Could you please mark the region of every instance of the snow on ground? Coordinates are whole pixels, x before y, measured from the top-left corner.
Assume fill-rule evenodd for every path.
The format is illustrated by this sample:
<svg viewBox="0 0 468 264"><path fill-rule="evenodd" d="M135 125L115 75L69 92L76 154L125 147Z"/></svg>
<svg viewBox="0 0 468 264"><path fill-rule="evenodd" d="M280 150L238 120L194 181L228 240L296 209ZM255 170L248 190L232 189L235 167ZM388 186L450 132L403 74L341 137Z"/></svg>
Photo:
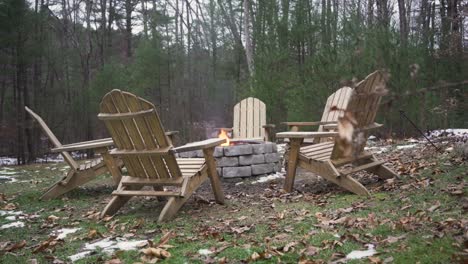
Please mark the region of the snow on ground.
<svg viewBox="0 0 468 264"><path fill-rule="evenodd" d="M82 229L80 228L63 228L52 232L52 235L57 236L58 241L59 240L63 240L65 239L67 235L74 233Z"/></svg>
<svg viewBox="0 0 468 264"><path fill-rule="evenodd" d="M277 179L284 179L285 177L283 172L279 172L272 174L262 177L261 177L257 180L252 182L252 184L261 183L263 183L271 181Z"/></svg>
<svg viewBox="0 0 468 264"><path fill-rule="evenodd" d="M427 132L426 135L430 138L438 137L443 136L451 136L460 137L464 139L468 139L468 129L457 129L451 128L449 129L435 130Z"/></svg>
<svg viewBox="0 0 468 264"><path fill-rule="evenodd" d="M0 226L0 230L16 227L24 227L25 225L24 223L20 221L15 221L17 222L14 222Z"/></svg>
<svg viewBox="0 0 468 264"><path fill-rule="evenodd" d="M371 256L377 253L376 249L375 251L375 246L371 244L368 244L368 249L364 251L359 250L355 250L346 255L346 259L359 259Z"/></svg>
<svg viewBox="0 0 468 264"><path fill-rule="evenodd" d="M399 150L404 149L408 149L413 148L417 146L417 144L411 144L409 145L402 145L395 147Z"/></svg>
<svg viewBox="0 0 468 264"><path fill-rule="evenodd" d="M117 238L114 240L110 238L106 238L92 243L86 243L84 246L83 251L76 254L68 257L72 262L76 261L90 255L98 249L103 250L101 251L108 255L112 255L115 251L120 250L124 251L135 250L142 247L146 246L148 244L147 240L127 240L123 238Z"/></svg>

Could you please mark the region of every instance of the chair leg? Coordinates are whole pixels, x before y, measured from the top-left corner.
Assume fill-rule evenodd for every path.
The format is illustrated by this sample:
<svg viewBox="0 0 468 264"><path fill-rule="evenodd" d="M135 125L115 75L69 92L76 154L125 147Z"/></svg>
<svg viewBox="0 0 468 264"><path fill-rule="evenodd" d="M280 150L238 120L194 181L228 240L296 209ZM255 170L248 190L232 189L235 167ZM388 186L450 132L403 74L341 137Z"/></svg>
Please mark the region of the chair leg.
<svg viewBox="0 0 468 264"><path fill-rule="evenodd" d="M132 198L132 196L114 196L106 206L103 211L102 211L100 216L101 218L107 215L113 216L120 208ZM117 189L118 190L138 190L142 188L142 186L127 186L123 187L120 183Z"/></svg>
<svg viewBox="0 0 468 264"><path fill-rule="evenodd" d="M53 185L41 196L40 200L46 200L55 198L68 192L94 179L96 175L95 175L94 171L78 172L74 170L70 170L67 176L62 180L57 182Z"/></svg>
<svg viewBox="0 0 468 264"><path fill-rule="evenodd" d="M159 219L158 217L158 222L163 222L172 219L179 210L183 205L190 197L191 196L186 196L184 197L171 197L166 204L160 214Z"/></svg>
<svg viewBox="0 0 468 264"><path fill-rule="evenodd" d="M207 178L209 173L207 172L201 175L197 175L190 178L185 192L183 197L171 197L166 204L161 212L157 222L162 222L168 220L170 220L190 197Z"/></svg>
<svg viewBox="0 0 468 264"><path fill-rule="evenodd" d="M299 139L291 138L290 145L288 163L287 169L287 173L284 185L284 190L287 192L292 192L294 183L297 166L299 155L300 146L302 142L303 139Z"/></svg>
<svg viewBox="0 0 468 264"><path fill-rule="evenodd" d="M208 177L209 177L216 202L220 204L224 204L224 193L221 184L219 176L216 169L216 164L215 160L213 156L214 150L214 148L211 148L207 149L203 149L205 160L206 161Z"/></svg>

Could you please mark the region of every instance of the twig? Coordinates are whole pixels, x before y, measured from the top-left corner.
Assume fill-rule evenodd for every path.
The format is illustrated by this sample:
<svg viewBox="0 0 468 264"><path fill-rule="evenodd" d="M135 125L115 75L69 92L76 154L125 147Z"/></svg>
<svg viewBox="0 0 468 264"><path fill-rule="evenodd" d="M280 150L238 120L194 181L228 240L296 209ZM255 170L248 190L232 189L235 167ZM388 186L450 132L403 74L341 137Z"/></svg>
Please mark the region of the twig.
<svg viewBox="0 0 468 264"><path fill-rule="evenodd" d="M423 136L435 149L441 153L443 152L427 137L419 127L417 127L415 123L406 115L404 111L400 109L399 111L401 115L407 119L412 125L415 128L420 132Z"/></svg>

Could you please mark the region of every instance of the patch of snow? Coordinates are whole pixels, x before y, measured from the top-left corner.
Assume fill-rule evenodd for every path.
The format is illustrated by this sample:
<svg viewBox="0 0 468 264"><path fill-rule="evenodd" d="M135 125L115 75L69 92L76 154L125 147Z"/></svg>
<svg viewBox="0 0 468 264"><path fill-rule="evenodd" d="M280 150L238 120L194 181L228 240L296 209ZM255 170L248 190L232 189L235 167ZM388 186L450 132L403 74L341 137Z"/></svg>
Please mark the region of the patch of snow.
<svg viewBox="0 0 468 264"><path fill-rule="evenodd" d="M242 181L240 182L235 183L236 186L244 184L244 182Z"/></svg>
<svg viewBox="0 0 468 264"><path fill-rule="evenodd" d="M24 213L21 211L8 211L0 210L0 216L9 215L21 215Z"/></svg>
<svg viewBox="0 0 468 264"><path fill-rule="evenodd" d="M206 249L201 249L197 252L201 255L209 255L215 253L211 251L212 250Z"/></svg>
<svg viewBox="0 0 468 264"><path fill-rule="evenodd" d="M75 233L76 232L80 230L82 228L63 228L52 232L52 235L56 235L57 237L57 239L61 240L65 239L65 237L69 234Z"/></svg>
<svg viewBox="0 0 468 264"><path fill-rule="evenodd" d="M83 251L76 254L68 257L72 262L76 261L90 255L98 249L102 250L105 254L109 255L113 254L116 250L122 250L124 251L135 250L148 244L147 240L134 240L130 241L122 238L116 238L114 241L110 238L106 238L92 243L86 243L84 246ZM78 230L74 231L75 232Z"/></svg>
<svg viewBox="0 0 468 264"><path fill-rule="evenodd" d="M18 173L15 171L9 171L13 169L8 168L8 169L9 170L5 170L7 169L6 167L4 170L0 170L0 175L14 175Z"/></svg>
<svg viewBox="0 0 468 264"><path fill-rule="evenodd" d="M405 145L397 146L398 151L399 150L404 149L408 149L413 148L417 146L417 144L413 144L409 145Z"/></svg>
<svg viewBox="0 0 468 264"><path fill-rule="evenodd" d="M409 138L408 140L407 138L407 142L412 143L420 143L420 141L413 138Z"/></svg>
<svg viewBox="0 0 468 264"><path fill-rule="evenodd" d="M4 157L0 157L0 164L3 165L17 165L17 159L15 158Z"/></svg>
<svg viewBox="0 0 468 264"><path fill-rule="evenodd" d="M19 221L15 222L14 222L7 224L5 224L0 227L0 230L16 227L23 227L26 225L23 222Z"/></svg>
<svg viewBox="0 0 468 264"><path fill-rule="evenodd" d="M0 181L3 181L11 183L13 182L17 182L18 180L16 178L9 176L1 176L0 174Z"/></svg>
<svg viewBox="0 0 468 264"><path fill-rule="evenodd" d="M24 218L26 217L22 216L10 215L12 216L8 216L4 218L9 221L14 221L18 219L26 219Z"/></svg>
<svg viewBox="0 0 468 264"><path fill-rule="evenodd" d="M286 148L286 144L277 144L277 152L280 154L284 154Z"/></svg>
<svg viewBox="0 0 468 264"><path fill-rule="evenodd" d="M426 133L427 136L430 137L438 137L446 135L452 135L458 137L464 138L468 138L468 129L444 129L440 130L433 130Z"/></svg>
<svg viewBox="0 0 468 264"><path fill-rule="evenodd" d="M332 235L336 238L340 238L340 236L341 235L337 234Z"/></svg>
<svg viewBox="0 0 468 264"><path fill-rule="evenodd" d="M260 177L257 181L253 181L252 184L261 183L263 183L271 181L277 179L282 179L286 177L281 173L276 172L278 173L268 175L263 177Z"/></svg>
<svg viewBox="0 0 468 264"><path fill-rule="evenodd" d="M368 137L368 140L376 140L377 138L375 136L371 135Z"/></svg>
<svg viewBox="0 0 468 264"><path fill-rule="evenodd" d="M377 154L384 153L388 151L389 149L386 147L365 147L365 150L370 150L373 152L371 153Z"/></svg>
<svg viewBox="0 0 468 264"><path fill-rule="evenodd" d="M91 255L92 251L84 251L79 253L78 253L74 255L68 257L68 259L69 259L73 262L75 262L88 256Z"/></svg>
<svg viewBox="0 0 468 264"><path fill-rule="evenodd" d="M359 250L355 250L346 255L346 259L359 259L371 256L377 253L376 249L375 251L375 246L371 244L368 244L368 249L363 251Z"/></svg>

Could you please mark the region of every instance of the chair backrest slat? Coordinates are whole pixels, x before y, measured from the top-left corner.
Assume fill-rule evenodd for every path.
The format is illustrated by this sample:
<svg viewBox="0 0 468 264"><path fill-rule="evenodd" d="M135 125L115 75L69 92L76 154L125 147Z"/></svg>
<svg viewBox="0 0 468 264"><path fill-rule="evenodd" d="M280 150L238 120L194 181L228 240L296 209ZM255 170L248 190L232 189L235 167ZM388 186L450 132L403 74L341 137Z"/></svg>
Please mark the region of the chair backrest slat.
<svg viewBox="0 0 468 264"><path fill-rule="evenodd" d="M323 122L328 122L337 121L340 116L341 118L344 114L344 109L346 109L350 97L352 93L353 89L349 87L344 87L339 89L334 93L328 97L321 120ZM323 131L323 126L319 126L318 131ZM339 110L332 111L331 109L335 107Z"/></svg>
<svg viewBox="0 0 468 264"><path fill-rule="evenodd" d="M260 100L256 98L250 97L241 101L234 106L233 119L233 138L264 138L264 131L263 127L266 123L266 108L264 103Z"/></svg>
<svg viewBox="0 0 468 264"><path fill-rule="evenodd" d="M124 114L121 119L103 119L111 135L118 150L132 150L137 152L147 150L156 150L162 148L166 148L170 145L167 139L154 105L147 101L132 94L118 90L114 90L105 95L101 103L101 113L108 114ZM160 156L135 155L122 157L125 164L129 171L130 176L145 178L158 178L162 179L169 178L182 177L174 155L170 152L168 155ZM131 113L140 113L151 112L146 110L153 110L152 114L137 114L130 118Z"/></svg>
<svg viewBox="0 0 468 264"><path fill-rule="evenodd" d="M386 86L386 79L384 75L380 70L372 73L354 87L346 108L346 112L350 113L357 123L354 128L357 129L366 127L371 125L374 123L381 99ZM358 154L362 152L366 144L368 133L366 130L361 133L363 133L361 142L353 142L353 152ZM335 144L331 158L334 159L345 157L343 151L338 144Z"/></svg>
<svg viewBox="0 0 468 264"><path fill-rule="evenodd" d="M25 105L25 110L29 113L40 126L43 132L47 135L49 139L56 148L62 146L61 142L60 142L54 134L43 120L43 119L29 108ZM74 169L78 169L78 165L69 152L61 152L61 154L66 162L68 163L70 167Z"/></svg>

